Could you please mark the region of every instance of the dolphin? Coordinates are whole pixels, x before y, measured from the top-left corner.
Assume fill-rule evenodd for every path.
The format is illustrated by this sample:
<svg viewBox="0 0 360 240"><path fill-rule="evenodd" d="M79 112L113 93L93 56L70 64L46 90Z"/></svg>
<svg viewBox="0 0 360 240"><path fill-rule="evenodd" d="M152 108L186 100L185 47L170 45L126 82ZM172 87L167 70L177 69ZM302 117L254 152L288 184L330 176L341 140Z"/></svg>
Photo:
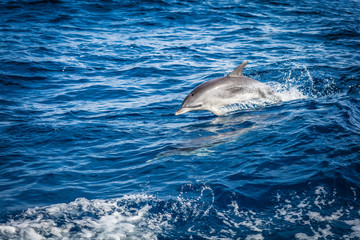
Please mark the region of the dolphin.
<svg viewBox="0 0 360 240"><path fill-rule="evenodd" d="M243 73L244 68L249 61L245 61L228 75L224 77L211 80L203 83L196 87L184 100L180 109L174 113L176 116L190 111L207 110L218 116L224 114L220 107L222 107L250 100L261 99L271 99L275 98L274 94L270 87L265 84L250 78L244 76Z"/></svg>

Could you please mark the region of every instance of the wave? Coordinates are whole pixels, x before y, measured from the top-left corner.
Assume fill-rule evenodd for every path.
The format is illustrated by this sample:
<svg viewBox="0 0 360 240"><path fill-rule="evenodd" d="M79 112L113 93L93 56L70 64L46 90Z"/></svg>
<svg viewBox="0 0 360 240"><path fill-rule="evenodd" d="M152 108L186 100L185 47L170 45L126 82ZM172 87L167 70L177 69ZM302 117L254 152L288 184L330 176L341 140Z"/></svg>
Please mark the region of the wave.
<svg viewBox="0 0 360 240"><path fill-rule="evenodd" d="M344 207L336 191L320 185L308 191L298 192L278 193L273 196L273 207L263 209L251 209L242 207L241 200L232 199L223 209L214 203L214 191L208 186L202 185L194 196L189 197L185 189L177 198L166 199L144 194L127 195L120 198L105 200L91 200L80 198L67 204L58 204L42 207L31 208L18 215L9 215L6 223L0 224L0 238L5 239L112 239L148 239L179 238L178 233L182 231L184 240L190 238L217 239L224 238L263 239L267 237L277 239L287 239L294 238L298 239L349 238L359 238L360 213L356 204L357 194L354 188L349 188L352 192L352 199L349 199L348 206Z"/></svg>

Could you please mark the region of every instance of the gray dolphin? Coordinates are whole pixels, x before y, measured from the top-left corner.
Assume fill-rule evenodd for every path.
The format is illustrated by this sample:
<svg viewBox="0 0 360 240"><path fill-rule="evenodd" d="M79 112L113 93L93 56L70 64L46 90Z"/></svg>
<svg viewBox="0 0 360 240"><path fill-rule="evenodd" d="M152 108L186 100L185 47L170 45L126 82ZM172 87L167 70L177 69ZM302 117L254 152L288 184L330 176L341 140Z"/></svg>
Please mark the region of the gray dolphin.
<svg viewBox="0 0 360 240"><path fill-rule="evenodd" d="M231 73L228 76L211 80L201 84L194 89L184 100L180 109L174 113L177 115L191 111L202 110L208 110L217 116L225 114L221 111L221 107L243 102L248 100L259 99L274 98L274 94L270 87L265 84L250 78L243 76L243 70L248 62L247 60L240 65Z"/></svg>

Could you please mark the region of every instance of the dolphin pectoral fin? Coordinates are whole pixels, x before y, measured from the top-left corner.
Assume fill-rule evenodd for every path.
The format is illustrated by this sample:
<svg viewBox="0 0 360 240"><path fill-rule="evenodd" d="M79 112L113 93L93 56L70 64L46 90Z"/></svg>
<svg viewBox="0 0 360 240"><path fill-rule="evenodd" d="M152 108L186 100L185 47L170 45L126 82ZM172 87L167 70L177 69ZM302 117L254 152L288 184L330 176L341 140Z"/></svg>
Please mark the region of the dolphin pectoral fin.
<svg viewBox="0 0 360 240"><path fill-rule="evenodd" d="M243 71L245 66L247 65L248 61L244 61L243 63L236 68L233 72L228 75L231 77L236 77L243 76Z"/></svg>
<svg viewBox="0 0 360 240"><path fill-rule="evenodd" d="M187 108L181 108L175 112L175 115L178 115L191 111L191 109Z"/></svg>

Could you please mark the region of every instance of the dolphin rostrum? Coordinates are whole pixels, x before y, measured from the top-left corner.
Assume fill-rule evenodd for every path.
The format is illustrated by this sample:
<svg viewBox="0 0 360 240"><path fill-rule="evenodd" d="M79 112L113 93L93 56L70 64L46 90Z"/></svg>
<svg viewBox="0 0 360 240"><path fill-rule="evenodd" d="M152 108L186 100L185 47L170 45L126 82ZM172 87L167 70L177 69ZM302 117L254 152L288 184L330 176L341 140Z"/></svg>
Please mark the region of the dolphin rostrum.
<svg viewBox="0 0 360 240"><path fill-rule="evenodd" d="M225 114L221 110L222 107L250 100L261 99L274 98L274 94L270 87L265 84L250 78L243 76L243 70L248 62L247 60L240 65L231 73L228 76L211 80L201 84L192 91L184 100L180 109L174 113L177 115L191 111L200 110L208 110L217 116Z"/></svg>

